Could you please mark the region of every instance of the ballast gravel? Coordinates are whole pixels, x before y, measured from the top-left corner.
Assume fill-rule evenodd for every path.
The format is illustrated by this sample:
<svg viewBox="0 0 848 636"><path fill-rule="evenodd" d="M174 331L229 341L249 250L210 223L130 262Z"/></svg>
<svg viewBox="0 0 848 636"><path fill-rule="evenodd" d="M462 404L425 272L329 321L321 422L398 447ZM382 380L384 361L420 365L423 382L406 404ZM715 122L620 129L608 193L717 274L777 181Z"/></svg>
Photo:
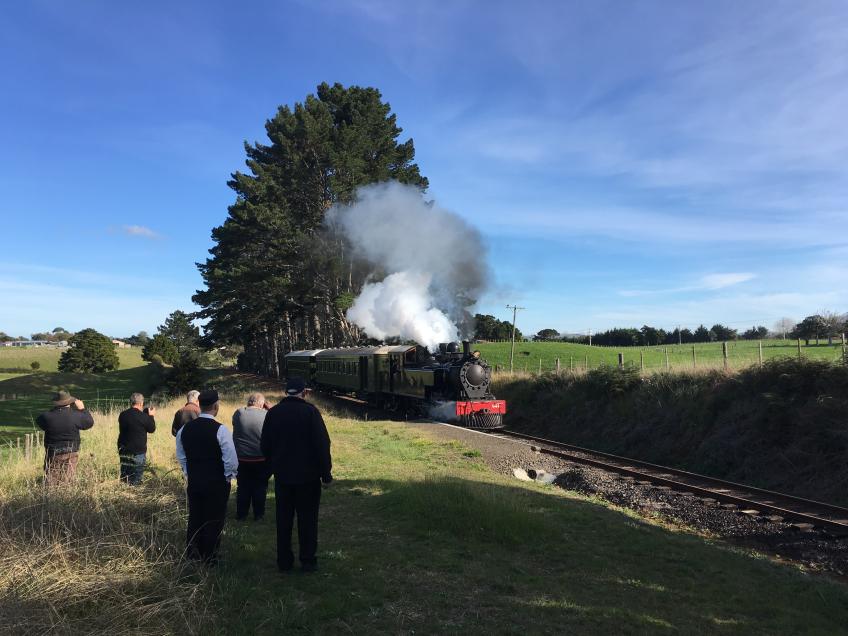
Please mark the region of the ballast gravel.
<svg viewBox="0 0 848 636"><path fill-rule="evenodd" d="M819 531L799 531L790 524L747 515L737 510L729 510L691 494L685 494L644 484L598 468L582 465L532 450L531 445L517 440L497 437L457 427L433 423L411 423L417 430L426 430L437 438L457 440L478 451L487 465L497 472L511 476L531 469L555 475L554 485L580 494L598 497L615 505L633 510L644 516L687 528L719 538L729 543L771 554L781 559L800 563L812 570L848 576L848 538L836 538Z"/></svg>

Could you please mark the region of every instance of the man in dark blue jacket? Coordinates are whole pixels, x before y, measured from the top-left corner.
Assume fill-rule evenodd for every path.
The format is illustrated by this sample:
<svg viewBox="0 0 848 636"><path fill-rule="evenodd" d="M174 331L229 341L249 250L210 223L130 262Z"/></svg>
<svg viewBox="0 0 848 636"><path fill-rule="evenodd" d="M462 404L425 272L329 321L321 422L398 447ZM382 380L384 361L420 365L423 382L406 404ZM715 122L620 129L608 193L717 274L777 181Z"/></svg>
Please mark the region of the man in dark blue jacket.
<svg viewBox="0 0 848 636"><path fill-rule="evenodd" d="M44 432L45 460L44 464L45 476L45 484L50 486L74 480L79 455L80 441L79 431L89 429L95 424L90 412L86 410L83 402L73 397L66 391L59 391L53 398L54 408L38 416L36 423Z"/></svg>
<svg viewBox="0 0 848 636"><path fill-rule="evenodd" d="M332 480L332 467L329 436L321 414L316 407L305 401L305 382L299 378L289 378L286 388L286 397L267 413L261 437L261 448L275 477L277 540L277 565L282 572L293 568L294 558L291 547L291 536L295 514L298 524L299 558L303 572L311 572L317 569L317 548L318 514L321 492L321 483L329 484Z"/></svg>
<svg viewBox="0 0 848 636"><path fill-rule="evenodd" d="M187 536L187 553L189 557L199 559L210 565L217 564L217 552L226 516L227 504L231 488L231 479L237 476L238 462L231 432L223 425L215 420L219 407L218 393L212 389L199 393L200 416L181 427L176 436L176 450L177 458L187 478L188 519Z"/></svg>

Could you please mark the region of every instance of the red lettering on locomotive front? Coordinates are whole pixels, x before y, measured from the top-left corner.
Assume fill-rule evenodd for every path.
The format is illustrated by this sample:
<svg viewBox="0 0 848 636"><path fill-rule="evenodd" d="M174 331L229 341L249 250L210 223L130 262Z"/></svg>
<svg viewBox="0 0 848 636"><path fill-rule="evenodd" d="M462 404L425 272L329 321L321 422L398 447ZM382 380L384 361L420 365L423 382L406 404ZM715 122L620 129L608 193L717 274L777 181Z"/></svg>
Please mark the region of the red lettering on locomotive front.
<svg viewBox="0 0 848 636"><path fill-rule="evenodd" d="M506 414L506 402L503 400L493 400L489 401L476 401L456 402L456 416L465 416L479 412L495 414Z"/></svg>

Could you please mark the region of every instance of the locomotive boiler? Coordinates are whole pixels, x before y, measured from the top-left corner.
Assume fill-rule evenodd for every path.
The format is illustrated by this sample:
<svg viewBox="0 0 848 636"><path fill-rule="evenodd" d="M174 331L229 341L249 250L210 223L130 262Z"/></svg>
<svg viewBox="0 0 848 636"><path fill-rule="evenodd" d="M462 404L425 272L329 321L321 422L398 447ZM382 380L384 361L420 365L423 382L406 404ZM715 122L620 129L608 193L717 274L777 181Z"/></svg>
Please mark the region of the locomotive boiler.
<svg viewBox="0 0 848 636"><path fill-rule="evenodd" d="M440 344L438 352L432 354L424 348L410 345L294 351L285 356L286 377L302 377L312 386L326 391L351 395L367 401L377 407L419 415L426 415L478 429L502 428L506 405L505 401L496 399L490 392L491 368L477 351L472 351L468 340L460 345L455 342Z"/></svg>

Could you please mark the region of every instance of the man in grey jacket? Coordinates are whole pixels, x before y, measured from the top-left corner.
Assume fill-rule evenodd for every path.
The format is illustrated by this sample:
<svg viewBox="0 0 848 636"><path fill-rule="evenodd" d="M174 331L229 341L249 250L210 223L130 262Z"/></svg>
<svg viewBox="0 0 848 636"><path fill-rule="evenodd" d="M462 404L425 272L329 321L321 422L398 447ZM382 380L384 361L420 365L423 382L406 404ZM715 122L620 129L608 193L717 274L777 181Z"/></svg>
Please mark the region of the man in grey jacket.
<svg viewBox="0 0 848 636"><path fill-rule="evenodd" d="M233 438L239 461L239 473L237 478L236 509L236 520L245 520L252 504L254 519L258 521L264 517L267 491L270 474L267 463L260 446L261 437L266 413L264 396L260 393L254 393L249 396L246 407L238 409L233 416Z"/></svg>

